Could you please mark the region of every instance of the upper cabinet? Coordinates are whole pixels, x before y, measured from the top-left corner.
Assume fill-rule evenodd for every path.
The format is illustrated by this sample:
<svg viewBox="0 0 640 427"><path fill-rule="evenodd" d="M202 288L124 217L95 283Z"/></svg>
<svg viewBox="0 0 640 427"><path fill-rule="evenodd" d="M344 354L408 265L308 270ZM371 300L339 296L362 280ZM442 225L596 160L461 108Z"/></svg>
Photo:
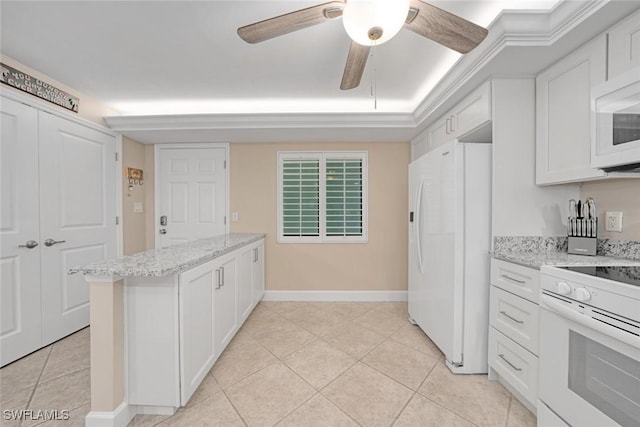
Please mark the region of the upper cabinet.
<svg viewBox="0 0 640 427"><path fill-rule="evenodd" d="M604 33L573 52L538 75L536 79L536 184L543 185L585 181L605 177L605 172L590 167L591 157L591 114L590 107L591 88L606 81L607 53L607 39Z"/></svg>
<svg viewBox="0 0 640 427"><path fill-rule="evenodd" d="M421 150L420 154L430 151L445 143L455 139L470 142L490 142L491 108L491 82L487 81L472 92L449 111L432 124L425 132L427 138L421 136L413 142L426 144L426 149Z"/></svg>
<svg viewBox="0 0 640 427"><path fill-rule="evenodd" d="M613 27L609 31L608 60L608 79L612 78L640 65L640 10Z"/></svg>

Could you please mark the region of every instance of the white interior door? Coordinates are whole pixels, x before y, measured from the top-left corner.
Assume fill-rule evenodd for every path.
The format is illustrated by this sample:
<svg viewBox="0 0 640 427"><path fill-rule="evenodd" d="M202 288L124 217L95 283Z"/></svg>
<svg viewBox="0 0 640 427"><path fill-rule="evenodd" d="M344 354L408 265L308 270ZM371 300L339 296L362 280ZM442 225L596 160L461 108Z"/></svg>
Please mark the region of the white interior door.
<svg viewBox="0 0 640 427"><path fill-rule="evenodd" d="M25 247L30 240L39 244L38 195L38 110L3 97L1 107L0 186L1 190L0 219L0 367L41 347L40 246Z"/></svg>
<svg viewBox="0 0 640 427"><path fill-rule="evenodd" d="M159 194L156 247L163 247L192 240L226 233L226 191L227 181L225 148L179 148L159 147L157 174L159 178ZM164 226L162 218L166 218Z"/></svg>
<svg viewBox="0 0 640 427"><path fill-rule="evenodd" d="M39 123L40 179L40 207L41 252L43 336L43 346L90 324L89 323L89 287L82 275L70 275L66 272L71 267L116 257L116 224L115 137L44 112L40 112Z"/></svg>

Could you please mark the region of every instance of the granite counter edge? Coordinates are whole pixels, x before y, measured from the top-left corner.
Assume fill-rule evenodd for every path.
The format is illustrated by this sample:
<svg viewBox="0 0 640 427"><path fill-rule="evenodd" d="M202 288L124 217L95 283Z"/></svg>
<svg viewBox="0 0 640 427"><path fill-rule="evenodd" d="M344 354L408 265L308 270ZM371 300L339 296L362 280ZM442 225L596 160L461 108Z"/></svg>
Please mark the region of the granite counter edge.
<svg viewBox="0 0 640 427"><path fill-rule="evenodd" d="M85 276L92 276L105 278L114 277L163 277L179 273L203 263L214 260L238 249L263 239L267 236L263 233L254 233L256 234L234 245L226 247L222 249L205 254L196 258L165 269L161 268L124 270L115 268L102 268L89 266L85 267L75 267L68 270L69 274L81 274Z"/></svg>

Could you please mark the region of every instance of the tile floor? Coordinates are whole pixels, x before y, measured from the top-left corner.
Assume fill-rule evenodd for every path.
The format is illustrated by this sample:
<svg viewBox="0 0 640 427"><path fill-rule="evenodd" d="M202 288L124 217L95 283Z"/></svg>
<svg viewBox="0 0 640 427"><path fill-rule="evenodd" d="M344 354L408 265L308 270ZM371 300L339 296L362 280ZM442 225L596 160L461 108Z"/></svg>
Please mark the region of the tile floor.
<svg viewBox="0 0 640 427"><path fill-rule="evenodd" d="M130 426L345 426L492 426L527 427L536 425L536 418L499 384L488 381L486 375L454 375L449 372L437 347L416 327L407 322L406 303L340 303L260 302L187 405L171 417L155 416L136 416ZM48 422L24 421L20 424L1 418L1 426L82 426L90 407L89 350L89 327L0 370L0 405L2 409L69 409L70 420Z"/></svg>

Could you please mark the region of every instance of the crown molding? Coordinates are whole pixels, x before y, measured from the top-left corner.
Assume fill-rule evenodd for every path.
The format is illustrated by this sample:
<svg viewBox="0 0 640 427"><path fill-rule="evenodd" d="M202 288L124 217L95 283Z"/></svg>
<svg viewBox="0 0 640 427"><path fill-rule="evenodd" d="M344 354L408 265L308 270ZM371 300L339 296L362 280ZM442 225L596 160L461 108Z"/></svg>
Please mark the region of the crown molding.
<svg viewBox="0 0 640 427"><path fill-rule="evenodd" d="M105 122L113 129L142 143L188 142L302 142L395 141L408 141L417 126L412 114L404 113L320 113L311 114L299 113L287 114L271 113L265 114L255 113L253 114L206 114L184 115L128 116L117 116L105 117Z"/></svg>
<svg viewBox="0 0 640 427"><path fill-rule="evenodd" d="M549 11L503 11L489 27L489 35L477 48L459 59L449 72L427 95L416 100L416 108L409 113L280 113L119 116L105 117L105 121L112 129L143 143L185 142L287 142L410 141L482 82L496 76L532 77L567 53L594 37L639 7L639 3L630 1L596 0L592 1L564 1Z"/></svg>

